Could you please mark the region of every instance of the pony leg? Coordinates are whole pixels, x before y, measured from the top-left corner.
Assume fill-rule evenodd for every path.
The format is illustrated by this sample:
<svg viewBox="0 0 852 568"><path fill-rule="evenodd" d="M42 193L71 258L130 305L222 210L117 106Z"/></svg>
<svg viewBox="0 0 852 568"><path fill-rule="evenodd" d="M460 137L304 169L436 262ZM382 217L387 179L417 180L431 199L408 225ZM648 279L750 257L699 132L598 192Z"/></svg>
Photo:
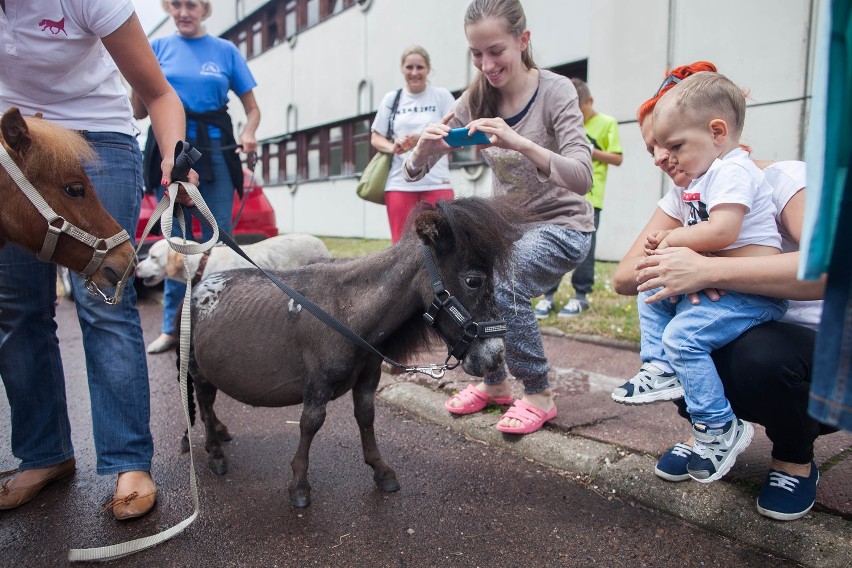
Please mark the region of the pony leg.
<svg viewBox="0 0 852 568"><path fill-rule="evenodd" d="M291 504L299 509L309 506L311 488L307 474L309 463L309 453L313 438L322 426L326 417L326 406L331 393L313 391L309 399L306 395L303 405L303 410L300 420L300 438L297 451L292 460L291 465L293 473L293 478L289 487L289 493Z"/></svg>
<svg viewBox="0 0 852 568"><path fill-rule="evenodd" d="M380 367L363 371L359 381L353 387L352 392L355 418L359 428L361 438L364 461L373 468L374 474L373 479L379 489L386 492L393 492L398 491L400 487L394 471L382 458L376 440L374 428L375 410L375 393L380 377Z"/></svg>
<svg viewBox="0 0 852 568"><path fill-rule="evenodd" d="M205 427L205 449L208 454L208 465L212 471L218 475L224 475L227 471L227 459L222 449L222 443L217 430L217 425L221 425L216 416L212 407L216 397L217 388L198 373L193 378L200 415Z"/></svg>

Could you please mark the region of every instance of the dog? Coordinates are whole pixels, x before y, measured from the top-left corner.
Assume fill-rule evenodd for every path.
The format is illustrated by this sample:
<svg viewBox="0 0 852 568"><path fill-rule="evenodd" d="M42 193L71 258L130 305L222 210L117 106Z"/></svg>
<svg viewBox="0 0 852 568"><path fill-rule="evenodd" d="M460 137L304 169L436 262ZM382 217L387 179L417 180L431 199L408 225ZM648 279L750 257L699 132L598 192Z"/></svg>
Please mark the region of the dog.
<svg viewBox="0 0 852 568"><path fill-rule="evenodd" d="M197 275L202 280L215 272L238 268L250 268L250 264L227 246L219 245L210 249L206 264L202 265L204 254L184 255L173 250L164 238L154 243L150 248L148 257L138 263L135 275L147 286L154 286L168 278L186 283L186 273L192 278ZM330 259L329 251L321 240L309 234L285 234L263 240L253 244L241 246L245 252L260 268L283 270ZM197 274L201 266L201 275Z"/></svg>

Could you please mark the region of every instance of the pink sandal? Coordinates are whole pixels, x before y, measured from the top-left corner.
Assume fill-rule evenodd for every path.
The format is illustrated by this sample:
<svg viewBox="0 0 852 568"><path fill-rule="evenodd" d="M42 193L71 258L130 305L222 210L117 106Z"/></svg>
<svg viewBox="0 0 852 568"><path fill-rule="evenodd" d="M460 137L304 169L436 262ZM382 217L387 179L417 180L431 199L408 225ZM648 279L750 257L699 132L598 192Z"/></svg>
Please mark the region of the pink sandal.
<svg viewBox="0 0 852 568"><path fill-rule="evenodd" d="M513 434L527 434L532 433L538 430L548 421L557 416L557 409L555 405L550 411L546 412L523 401L518 398L501 418L508 418L520 421L523 425L520 427L515 427L505 426L498 423L495 428L501 432Z"/></svg>
<svg viewBox="0 0 852 568"><path fill-rule="evenodd" d="M511 396L493 398L477 388L473 385L468 385L464 390L454 395L445 402L445 409L454 414L459 415L465 415L475 413L481 411L490 403L498 405L511 405L514 400ZM450 404L453 400L457 400L461 402L461 406L455 406Z"/></svg>

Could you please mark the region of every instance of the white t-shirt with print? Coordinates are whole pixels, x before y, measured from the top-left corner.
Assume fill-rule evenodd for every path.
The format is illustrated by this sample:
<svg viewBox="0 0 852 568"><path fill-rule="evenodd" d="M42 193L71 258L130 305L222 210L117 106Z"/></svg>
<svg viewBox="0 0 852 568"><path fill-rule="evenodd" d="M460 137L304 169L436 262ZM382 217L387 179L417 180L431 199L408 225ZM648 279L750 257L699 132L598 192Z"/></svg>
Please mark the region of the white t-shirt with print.
<svg viewBox="0 0 852 568"><path fill-rule="evenodd" d="M447 89L429 85L422 92L414 95L403 88L395 117L393 121L394 138L407 134L420 134L429 124L439 122L450 110L454 102L453 96ZM385 190L417 192L451 188L449 173L448 159L445 155L423 178L415 182L407 182L402 167L405 154L398 155L394 154ZM390 112L397 92L395 89L384 96L378 108L371 130L385 136L387 135Z"/></svg>
<svg viewBox="0 0 852 568"><path fill-rule="evenodd" d="M716 159L705 174L694 180L684 189L674 188L659 201L658 205L665 213L687 225L705 220L702 210L709 213L715 207L722 204L741 204L747 208L740 233L736 241L722 250L734 249L753 244L781 248L781 238L775 222L776 210L772 198L773 187L766 181L764 173L752 161L744 150L737 148L720 159Z"/></svg>
<svg viewBox="0 0 852 568"><path fill-rule="evenodd" d="M112 33L130 18L134 10L131 0L5 0L5 10L0 13L0 112L16 105L26 117L41 111L45 118L70 129L133 134L132 110L126 90L121 81L117 67L99 39Z"/></svg>

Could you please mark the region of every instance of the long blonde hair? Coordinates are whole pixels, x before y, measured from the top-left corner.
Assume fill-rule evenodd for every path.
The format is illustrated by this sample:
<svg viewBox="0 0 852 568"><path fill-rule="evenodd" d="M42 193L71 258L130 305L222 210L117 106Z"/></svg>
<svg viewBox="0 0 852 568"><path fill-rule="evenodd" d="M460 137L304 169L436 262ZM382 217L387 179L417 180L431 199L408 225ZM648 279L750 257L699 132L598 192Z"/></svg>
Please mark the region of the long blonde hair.
<svg viewBox="0 0 852 568"><path fill-rule="evenodd" d="M506 23L508 32L517 38L527 29L525 13L519 0L473 0L469 5L466 11L464 20L465 28L482 20L489 17L502 18ZM498 112L499 96L497 89L492 86L480 71L467 90L468 101L472 119L497 116ZM526 48L521 55L522 61L527 68L537 68L532 56L531 43Z"/></svg>

